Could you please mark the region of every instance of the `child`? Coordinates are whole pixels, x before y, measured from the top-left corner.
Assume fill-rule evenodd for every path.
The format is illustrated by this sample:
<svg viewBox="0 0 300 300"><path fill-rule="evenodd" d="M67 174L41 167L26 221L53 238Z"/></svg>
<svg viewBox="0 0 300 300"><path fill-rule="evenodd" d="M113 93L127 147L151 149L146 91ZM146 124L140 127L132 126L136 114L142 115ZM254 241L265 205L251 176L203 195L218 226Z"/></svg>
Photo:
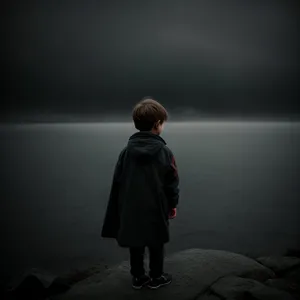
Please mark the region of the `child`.
<svg viewBox="0 0 300 300"><path fill-rule="evenodd" d="M129 139L127 146L121 151L115 168L111 190L102 231L102 237L116 239L119 245L130 249L130 262L133 288L139 289L146 285L152 289L156 289L172 282L172 275L163 272L164 260L164 244L169 242L169 219L176 218L176 209L179 198L179 181L175 159L170 149L166 146L166 142L160 136L167 118L167 112L161 104L151 98L145 98L134 107L132 115L135 126L139 131L133 134ZM145 275L144 262L145 246L149 251L149 259L150 277Z"/></svg>

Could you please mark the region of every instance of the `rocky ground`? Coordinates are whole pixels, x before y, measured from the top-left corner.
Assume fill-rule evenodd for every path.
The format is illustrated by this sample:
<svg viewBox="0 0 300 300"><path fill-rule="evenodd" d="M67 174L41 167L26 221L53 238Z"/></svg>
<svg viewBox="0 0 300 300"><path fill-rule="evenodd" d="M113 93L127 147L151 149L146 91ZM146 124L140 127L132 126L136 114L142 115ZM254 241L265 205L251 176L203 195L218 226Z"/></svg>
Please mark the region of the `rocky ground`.
<svg viewBox="0 0 300 300"><path fill-rule="evenodd" d="M189 249L172 255L166 258L165 270L173 274L173 281L171 285L155 291L144 288L138 291L131 289L131 279L129 275L129 263L126 261L117 266L110 268L104 265L98 265L86 271L69 274L60 277L37 270L32 270L11 282L10 291L5 291L0 299L19 299L76 300L82 299L86 300L95 299L128 299L132 300L139 299L175 299L214 300L224 299L233 300L295 300L300 299L300 251L290 251L284 256L271 256L252 258L240 254L219 250L197 249Z"/></svg>

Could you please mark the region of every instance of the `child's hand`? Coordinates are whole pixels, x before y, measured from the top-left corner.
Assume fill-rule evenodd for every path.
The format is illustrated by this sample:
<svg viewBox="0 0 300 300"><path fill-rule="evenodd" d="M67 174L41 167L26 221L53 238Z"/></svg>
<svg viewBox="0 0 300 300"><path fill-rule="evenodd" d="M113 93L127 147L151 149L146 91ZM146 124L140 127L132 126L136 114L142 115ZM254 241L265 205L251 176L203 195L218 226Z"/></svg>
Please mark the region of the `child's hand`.
<svg viewBox="0 0 300 300"><path fill-rule="evenodd" d="M177 215L177 210L178 209L175 208L171 209L171 210L169 214L169 219L174 219Z"/></svg>

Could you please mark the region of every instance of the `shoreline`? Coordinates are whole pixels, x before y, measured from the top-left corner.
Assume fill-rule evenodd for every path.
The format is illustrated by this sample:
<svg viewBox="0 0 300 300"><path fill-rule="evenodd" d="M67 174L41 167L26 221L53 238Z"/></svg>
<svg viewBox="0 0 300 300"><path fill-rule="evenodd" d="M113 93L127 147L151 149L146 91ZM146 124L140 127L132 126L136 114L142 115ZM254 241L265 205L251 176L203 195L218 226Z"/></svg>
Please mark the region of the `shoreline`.
<svg viewBox="0 0 300 300"><path fill-rule="evenodd" d="M73 114L75 115L61 114L54 115L48 114L41 114L7 115L0 116L0 124L43 124L62 123L60 124L69 123L133 123L130 112L122 114L103 115L99 114L81 115ZM193 114L174 114L170 113L167 123L205 122L300 122L300 114L284 115L225 115Z"/></svg>

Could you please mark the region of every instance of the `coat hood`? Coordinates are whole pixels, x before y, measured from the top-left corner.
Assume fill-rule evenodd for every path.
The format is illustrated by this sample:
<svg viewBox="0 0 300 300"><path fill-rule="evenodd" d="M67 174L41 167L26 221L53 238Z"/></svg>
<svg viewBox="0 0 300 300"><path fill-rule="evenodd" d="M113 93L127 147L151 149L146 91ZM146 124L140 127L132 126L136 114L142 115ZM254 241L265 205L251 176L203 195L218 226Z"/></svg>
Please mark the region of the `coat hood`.
<svg viewBox="0 0 300 300"><path fill-rule="evenodd" d="M128 153L133 156L139 160L148 160L152 158L163 148L166 143L163 138L160 137L160 136L149 131L141 131L134 134L130 137L128 142L127 149Z"/></svg>

